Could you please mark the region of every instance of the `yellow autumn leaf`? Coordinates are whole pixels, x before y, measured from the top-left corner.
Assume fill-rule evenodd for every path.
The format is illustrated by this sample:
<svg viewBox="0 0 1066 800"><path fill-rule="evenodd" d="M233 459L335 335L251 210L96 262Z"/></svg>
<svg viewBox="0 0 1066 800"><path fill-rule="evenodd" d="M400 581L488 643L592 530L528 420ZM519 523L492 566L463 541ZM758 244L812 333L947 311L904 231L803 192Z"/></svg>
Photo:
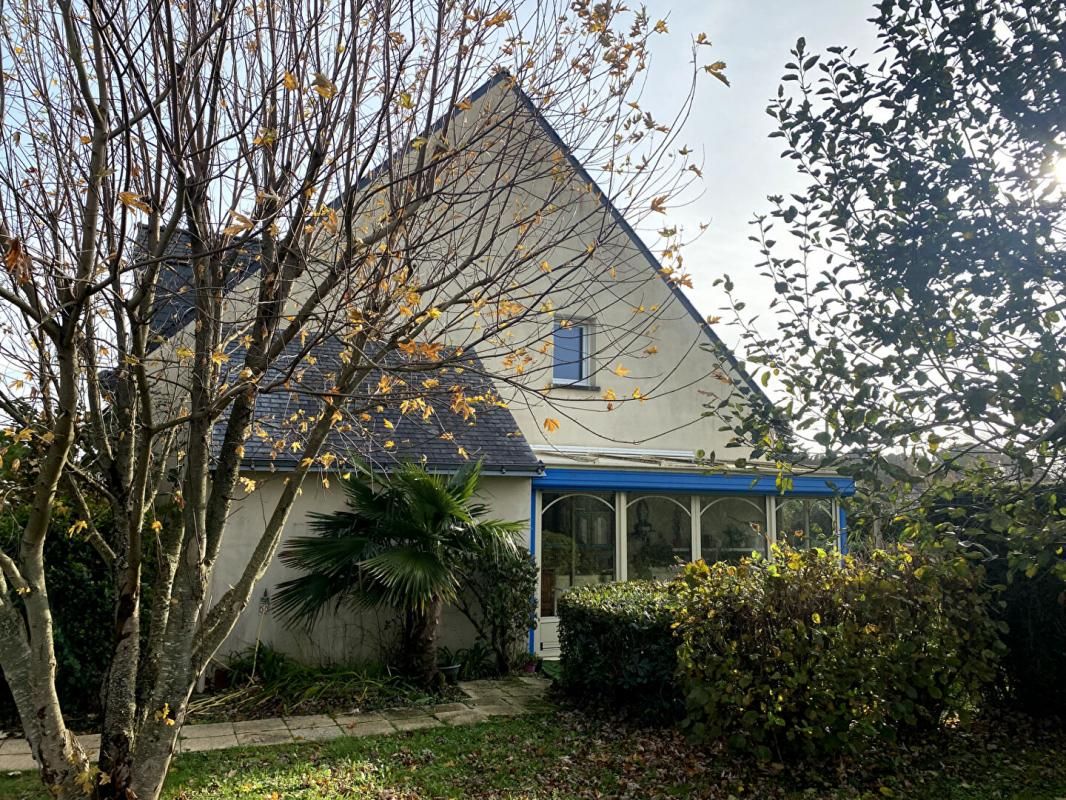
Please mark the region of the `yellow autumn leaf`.
<svg viewBox="0 0 1066 800"><path fill-rule="evenodd" d="M68 536L72 537L88 528L88 522L83 519L79 519L68 528Z"/></svg>
<svg viewBox="0 0 1066 800"><path fill-rule="evenodd" d="M652 345L644 350L644 353L648 355L653 355L658 353L658 349L656 345Z"/></svg>
<svg viewBox="0 0 1066 800"><path fill-rule="evenodd" d="M149 214L151 210L149 206L140 195L133 192L123 191L118 194L118 198L121 204L127 207Z"/></svg>
<svg viewBox="0 0 1066 800"><path fill-rule="evenodd" d="M154 520L151 524L151 530L156 533L161 532L163 526L161 520Z"/></svg>
<svg viewBox="0 0 1066 800"><path fill-rule="evenodd" d="M224 363L229 360L229 356L224 351L217 350L211 355L211 360L215 365L220 366Z"/></svg>
<svg viewBox="0 0 1066 800"><path fill-rule="evenodd" d="M175 349L175 355L182 361L190 359L194 356L194 351L187 346L182 345Z"/></svg>
<svg viewBox="0 0 1066 800"><path fill-rule="evenodd" d="M612 372L620 377L625 377L630 374L630 370L624 366L619 364L613 368Z"/></svg>
<svg viewBox="0 0 1066 800"><path fill-rule="evenodd" d="M335 96L337 92L335 84L322 72L316 72L313 82L313 90L325 99L330 99Z"/></svg>
<svg viewBox="0 0 1066 800"><path fill-rule="evenodd" d="M294 91L299 88L299 84L296 78L292 73L285 71L283 77L283 85L287 90Z"/></svg>
<svg viewBox="0 0 1066 800"><path fill-rule="evenodd" d="M231 213L231 217L234 221L230 225L223 229L223 234L228 236L237 235L252 228L254 224L252 220L246 216L234 210Z"/></svg>
<svg viewBox="0 0 1066 800"><path fill-rule="evenodd" d="M384 444L384 448L387 449L393 449L395 446L395 442L391 440L387 440Z"/></svg>
<svg viewBox="0 0 1066 800"><path fill-rule="evenodd" d="M547 260L543 260L540 265L541 270L549 274L552 270L552 266Z"/></svg>
<svg viewBox="0 0 1066 800"><path fill-rule="evenodd" d="M552 418L546 418L543 423L543 426L546 431L550 433L554 432L558 430L560 426L559 420Z"/></svg>
<svg viewBox="0 0 1066 800"><path fill-rule="evenodd" d="M667 23L665 19L659 19L654 28L655 33L664 34L668 33L668 28Z"/></svg>
<svg viewBox="0 0 1066 800"><path fill-rule="evenodd" d="M502 9L484 23L487 28L501 26L512 19L513 15L508 11Z"/></svg>
<svg viewBox="0 0 1066 800"><path fill-rule="evenodd" d="M467 98L456 103L456 108L463 111L467 111L472 107L471 99Z"/></svg>
<svg viewBox="0 0 1066 800"><path fill-rule="evenodd" d="M413 102L412 95L408 92L402 92L398 99L398 105L405 109L409 109L413 108Z"/></svg>

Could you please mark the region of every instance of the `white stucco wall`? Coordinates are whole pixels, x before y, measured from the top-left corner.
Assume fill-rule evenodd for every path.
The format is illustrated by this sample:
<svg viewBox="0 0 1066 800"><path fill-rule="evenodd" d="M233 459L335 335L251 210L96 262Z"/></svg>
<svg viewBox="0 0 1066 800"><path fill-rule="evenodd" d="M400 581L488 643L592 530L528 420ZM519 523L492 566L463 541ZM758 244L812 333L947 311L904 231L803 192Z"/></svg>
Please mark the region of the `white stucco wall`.
<svg viewBox="0 0 1066 800"><path fill-rule="evenodd" d="M261 613L263 593L273 593L277 584L295 575L275 558L256 590L252 601L219 651L217 658L223 661L232 654L254 646L258 636L260 641L309 663L318 664L352 663L377 659L394 626L394 615L387 611L358 613L348 610L325 615L312 632L288 628L272 612ZM285 479L282 474L247 474L258 482L254 492L236 501L213 578L212 597L217 600L239 576L248 555L254 547L277 500ZM503 519L528 521L530 505L530 478L486 476L479 496L492 507L492 516ZM287 540L307 533L307 514L312 511L329 512L344 507L344 493L335 478L329 489L323 487L318 476L309 476L284 529L281 550ZM446 611L440 643L453 649L468 646L475 636L466 618L453 608ZM529 549L528 526L523 535L523 546Z"/></svg>

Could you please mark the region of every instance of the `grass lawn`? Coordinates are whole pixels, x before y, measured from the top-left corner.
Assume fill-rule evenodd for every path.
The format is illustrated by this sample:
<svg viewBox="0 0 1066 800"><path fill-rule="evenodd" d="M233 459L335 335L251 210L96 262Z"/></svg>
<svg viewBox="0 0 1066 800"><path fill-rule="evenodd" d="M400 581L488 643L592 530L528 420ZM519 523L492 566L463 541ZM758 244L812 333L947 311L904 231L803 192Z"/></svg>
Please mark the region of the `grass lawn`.
<svg viewBox="0 0 1066 800"><path fill-rule="evenodd" d="M652 798L669 797L818 799L887 798L1055 800L1066 797L1066 732L1007 722L981 730L941 734L935 744L892 755L884 748L860 765L829 762L818 768L789 769L781 765L755 766L746 760L706 748L693 747L672 731L641 729L595 721L571 713L560 712L531 717L503 719L471 727L428 729L407 734L185 755L177 760L168 782L167 797L176 800L253 800L368 798L399 800L419 798ZM35 775L0 776L0 799L45 800Z"/></svg>

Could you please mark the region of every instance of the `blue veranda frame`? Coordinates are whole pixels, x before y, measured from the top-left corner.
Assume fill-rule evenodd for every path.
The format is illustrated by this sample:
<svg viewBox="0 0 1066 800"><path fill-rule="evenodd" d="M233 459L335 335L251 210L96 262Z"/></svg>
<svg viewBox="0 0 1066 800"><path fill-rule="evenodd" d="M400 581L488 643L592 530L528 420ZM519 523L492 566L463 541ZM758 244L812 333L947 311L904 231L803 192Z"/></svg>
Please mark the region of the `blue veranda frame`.
<svg viewBox="0 0 1066 800"><path fill-rule="evenodd" d="M720 494L816 498L838 498L854 496L855 491L854 480L838 476L793 476L791 489L783 493L778 491L776 476L761 474L717 474L688 471L645 471L561 468L546 468L543 474L534 478L531 486L529 526L530 536L530 552L535 558L537 528L536 501L537 491L550 490L650 491L698 494ZM839 546L842 553L847 553L846 510L841 506L838 510ZM529 629L529 653L535 653L535 630Z"/></svg>

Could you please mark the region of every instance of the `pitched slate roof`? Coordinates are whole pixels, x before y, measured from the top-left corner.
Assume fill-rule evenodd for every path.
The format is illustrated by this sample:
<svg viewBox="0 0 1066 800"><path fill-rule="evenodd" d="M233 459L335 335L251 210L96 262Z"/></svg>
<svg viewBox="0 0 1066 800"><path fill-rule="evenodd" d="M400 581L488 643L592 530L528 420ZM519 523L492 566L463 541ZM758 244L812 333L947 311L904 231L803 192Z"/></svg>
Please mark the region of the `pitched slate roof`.
<svg viewBox="0 0 1066 800"><path fill-rule="evenodd" d="M315 469L335 469L354 456L382 468L404 461L421 461L434 470L451 471L471 460L482 460L485 473L534 475L543 469L507 408L501 405L479 359L468 349L459 356L454 349L443 349L439 357L447 366L415 362L394 350L383 355L382 367L371 369L352 394L344 418L337 423L321 449ZM268 386L291 374L294 378L258 397L252 434L245 443L244 462L249 469L292 470L303 459L302 444L322 406L321 394L334 387L334 376L342 367L343 344L334 337L316 344L308 357L296 343L277 361L260 385ZM215 452L221 447L225 428L224 418L213 430ZM233 352L227 365L236 373L243 363L243 352ZM390 385L386 394L380 389L383 376Z"/></svg>

